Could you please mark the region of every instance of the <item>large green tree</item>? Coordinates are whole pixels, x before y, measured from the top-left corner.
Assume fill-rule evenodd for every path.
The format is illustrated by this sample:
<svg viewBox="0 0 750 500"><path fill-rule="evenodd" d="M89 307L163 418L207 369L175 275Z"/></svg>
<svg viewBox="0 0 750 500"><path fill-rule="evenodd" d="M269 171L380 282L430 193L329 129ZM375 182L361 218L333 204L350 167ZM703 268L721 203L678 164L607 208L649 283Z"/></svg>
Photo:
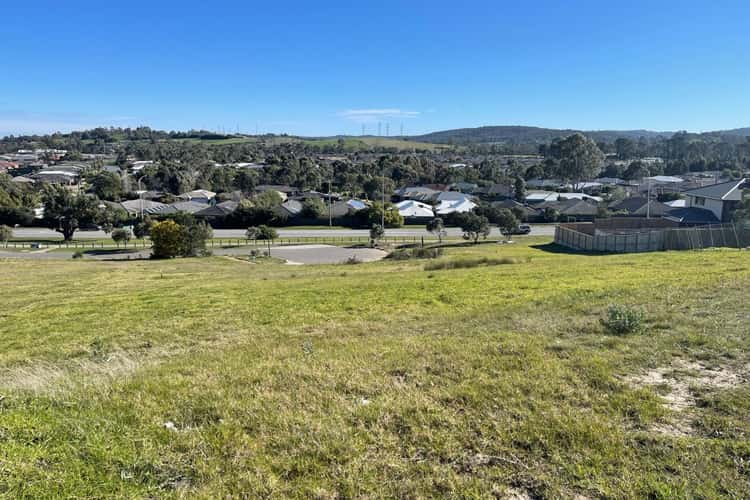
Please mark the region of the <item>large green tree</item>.
<svg viewBox="0 0 750 500"><path fill-rule="evenodd" d="M91 191L102 200L119 201L122 194L122 181L119 175L111 172L103 171L97 173L88 180L91 186Z"/></svg>
<svg viewBox="0 0 750 500"><path fill-rule="evenodd" d="M578 182L585 179L595 178L601 171L604 159L604 155L593 140L580 133L575 133L563 139L558 139L552 142L550 149L551 154L557 161L557 174L562 180Z"/></svg>
<svg viewBox="0 0 750 500"><path fill-rule="evenodd" d="M70 241L78 228L84 224L96 223L102 218L102 211L99 207L99 201L94 197L75 193L61 186L46 186L43 194L44 212L44 220L48 227L62 234L65 241Z"/></svg>

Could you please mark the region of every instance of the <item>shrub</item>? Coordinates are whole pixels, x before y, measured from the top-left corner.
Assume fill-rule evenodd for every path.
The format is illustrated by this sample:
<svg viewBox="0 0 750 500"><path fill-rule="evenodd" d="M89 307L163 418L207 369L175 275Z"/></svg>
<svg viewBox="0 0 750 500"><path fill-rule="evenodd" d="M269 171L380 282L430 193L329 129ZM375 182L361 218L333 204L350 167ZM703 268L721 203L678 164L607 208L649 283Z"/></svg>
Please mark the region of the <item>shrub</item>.
<svg viewBox="0 0 750 500"><path fill-rule="evenodd" d="M253 240L270 240L272 241L278 238L278 232L273 228L265 225L261 225L257 227L248 227L246 231L246 238Z"/></svg>
<svg viewBox="0 0 750 500"><path fill-rule="evenodd" d="M117 228L112 230L111 237L119 247L120 243L124 243L126 245L129 240L130 240L132 236L131 232L127 229L123 228Z"/></svg>
<svg viewBox="0 0 750 500"><path fill-rule="evenodd" d="M12 228L6 225L0 225L0 243L5 243L9 240L11 239L13 233Z"/></svg>
<svg viewBox="0 0 750 500"><path fill-rule="evenodd" d="M369 237L370 235L371 245L374 247L380 239L382 239L385 235L385 231L383 227L379 224L373 224L370 230Z"/></svg>
<svg viewBox="0 0 750 500"><path fill-rule="evenodd" d="M639 310L627 306L619 305L610 305L607 310L606 317L600 321L609 333L617 335L622 335L640 332L643 328L643 313Z"/></svg>
<svg viewBox="0 0 750 500"><path fill-rule="evenodd" d="M152 256L155 258L172 258L178 256L182 247L182 227L172 220L165 220L165 221L154 223L150 231L153 244Z"/></svg>
<svg viewBox="0 0 750 500"><path fill-rule="evenodd" d="M405 248L398 249L389 254L388 258L395 260L424 259L432 259L437 258L443 255L443 249L439 247L428 248L420 247L408 249Z"/></svg>

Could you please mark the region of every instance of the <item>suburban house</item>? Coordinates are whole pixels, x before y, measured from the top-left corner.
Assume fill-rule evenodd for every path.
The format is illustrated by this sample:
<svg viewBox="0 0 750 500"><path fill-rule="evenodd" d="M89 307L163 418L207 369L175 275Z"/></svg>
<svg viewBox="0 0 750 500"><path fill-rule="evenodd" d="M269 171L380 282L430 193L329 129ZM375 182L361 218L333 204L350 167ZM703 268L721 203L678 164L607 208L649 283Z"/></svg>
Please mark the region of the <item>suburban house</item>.
<svg viewBox="0 0 750 500"><path fill-rule="evenodd" d="M627 216L644 217L660 217L666 215L672 208L658 201L642 197L632 197L624 199L609 206L609 210L616 212L625 212Z"/></svg>
<svg viewBox="0 0 750 500"><path fill-rule="evenodd" d="M31 176L36 180L44 183L55 184L61 184L70 185L75 184L79 174L64 170L43 170Z"/></svg>
<svg viewBox="0 0 750 500"><path fill-rule="evenodd" d="M404 200L410 199L420 201L427 201L433 198L441 192L425 186L413 186L411 187L406 187L396 190L395 194L399 199Z"/></svg>
<svg viewBox="0 0 750 500"><path fill-rule="evenodd" d="M521 220L528 221L534 219L540 215L540 211L535 208L523 204L511 199L506 199L504 200L496 201L491 203L491 206L501 209L508 209L521 215Z"/></svg>
<svg viewBox="0 0 750 500"><path fill-rule="evenodd" d="M292 199L288 199L279 206L274 208L274 212L283 217L292 218L299 216L302 212L303 206L302 202Z"/></svg>
<svg viewBox="0 0 750 500"><path fill-rule="evenodd" d="M548 201L535 206L539 211L544 211L548 209L556 211L559 215L561 221L591 221L595 219L598 214L598 206L593 202L577 199L568 199L566 200Z"/></svg>
<svg viewBox="0 0 750 500"><path fill-rule="evenodd" d="M170 204L149 212L155 215L166 215L181 212L190 214L194 214L206 208L206 203L199 203L192 201L182 201Z"/></svg>
<svg viewBox="0 0 750 500"><path fill-rule="evenodd" d="M493 184L491 185L475 189L473 194L480 195L490 199L496 199L513 198L515 195L515 187L507 184Z"/></svg>
<svg viewBox="0 0 750 500"><path fill-rule="evenodd" d="M742 200L743 195L742 190L747 183L747 179L743 179L724 182L694 189L683 192L683 195L687 197L686 209L696 208L710 211L716 217L717 221L724 222L731 220L731 213Z"/></svg>
<svg viewBox="0 0 750 500"><path fill-rule="evenodd" d="M328 206L323 215L327 216L330 209L331 218L337 218L344 217L364 209L368 207L368 204L358 199L350 199L348 200L343 200L337 201L331 204L329 209Z"/></svg>
<svg viewBox="0 0 750 500"><path fill-rule="evenodd" d="M135 199L121 202L120 204L131 216L136 215L140 215L142 211L145 214L150 214L158 211L168 206L162 203L146 199Z"/></svg>
<svg viewBox="0 0 750 500"><path fill-rule="evenodd" d="M203 189L198 189L179 195L180 199L190 202L206 204L209 204L213 202L217 193Z"/></svg>
<svg viewBox="0 0 750 500"><path fill-rule="evenodd" d="M209 206L201 210L194 213L195 216L210 219L215 219L222 218L234 212L238 207L240 203L233 201L224 201L226 202L219 203L215 205Z"/></svg>
<svg viewBox="0 0 750 500"><path fill-rule="evenodd" d="M282 200L286 200L288 197L293 196L299 194L299 189L291 186L285 185L259 185L255 187L255 193L262 193L268 191L276 191L281 196Z"/></svg>
<svg viewBox="0 0 750 500"><path fill-rule="evenodd" d="M477 205L467 198L456 200L446 200L441 202L434 210L437 215L447 215L455 213L463 213L472 211Z"/></svg>

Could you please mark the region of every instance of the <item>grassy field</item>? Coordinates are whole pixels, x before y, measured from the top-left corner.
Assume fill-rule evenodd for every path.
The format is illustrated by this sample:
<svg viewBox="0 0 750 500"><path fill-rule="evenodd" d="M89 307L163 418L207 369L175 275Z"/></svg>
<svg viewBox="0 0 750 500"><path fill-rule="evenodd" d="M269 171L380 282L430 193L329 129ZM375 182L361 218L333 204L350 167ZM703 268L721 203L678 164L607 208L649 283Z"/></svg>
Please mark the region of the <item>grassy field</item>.
<svg viewBox="0 0 750 500"><path fill-rule="evenodd" d="M0 261L4 287L0 310L0 494L10 498L77 497L288 497L574 497L745 497L750 489L750 392L747 381L750 341L746 295L750 282L750 253L736 250L593 256L556 253L545 239L527 238L523 243L450 248L440 260L486 264L458 269L425 270L426 261L412 260L336 266L287 266L273 262L253 263L227 258L129 262L45 261ZM612 335L599 323L610 303L643 310L646 328L638 334Z"/></svg>

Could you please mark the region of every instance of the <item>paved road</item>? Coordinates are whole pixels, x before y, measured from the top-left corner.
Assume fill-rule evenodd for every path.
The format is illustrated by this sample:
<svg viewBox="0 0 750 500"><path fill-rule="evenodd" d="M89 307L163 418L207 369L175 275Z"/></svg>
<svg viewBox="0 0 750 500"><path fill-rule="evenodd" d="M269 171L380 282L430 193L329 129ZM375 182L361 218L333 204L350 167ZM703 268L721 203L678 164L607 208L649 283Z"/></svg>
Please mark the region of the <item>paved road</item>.
<svg viewBox="0 0 750 500"><path fill-rule="evenodd" d="M348 248L326 245L294 245L296 246L271 247L271 256L286 260L292 264L335 264L344 263L353 256L363 263L383 259L387 254L381 250L365 248ZM5 258L36 260L68 260L72 258L73 251L10 251L0 250L0 259ZM85 260L113 260L144 259L150 257L150 250L128 251L124 250L117 252L104 251L100 252L92 251L85 253ZM251 250L247 247L232 247L228 248L215 248L211 250L214 255L236 255L247 256Z"/></svg>
<svg viewBox="0 0 750 500"><path fill-rule="evenodd" d="M281 228L278 232L281 238L333 237L359 236L366 237L370 234L368 229L342 229L338 230L320 229L285 229ZM53 239L61 239L61 235L54 231L43 228L15 228L13 237L20 238L48 240ZM386 229L386 236L429 236L423 227L404 227L396 229ZM246 232L241 229L215 229L214 238L244 238ZM533 224L531 234L533 236L553 236L555 225L551 224ZM78 231L74 234L76 239L100 239L110 237L102 231ZM462 231L458 228L447 228L448 236L460 236ZM498 235L498 229L493 227L492 234Z"/></svg>

